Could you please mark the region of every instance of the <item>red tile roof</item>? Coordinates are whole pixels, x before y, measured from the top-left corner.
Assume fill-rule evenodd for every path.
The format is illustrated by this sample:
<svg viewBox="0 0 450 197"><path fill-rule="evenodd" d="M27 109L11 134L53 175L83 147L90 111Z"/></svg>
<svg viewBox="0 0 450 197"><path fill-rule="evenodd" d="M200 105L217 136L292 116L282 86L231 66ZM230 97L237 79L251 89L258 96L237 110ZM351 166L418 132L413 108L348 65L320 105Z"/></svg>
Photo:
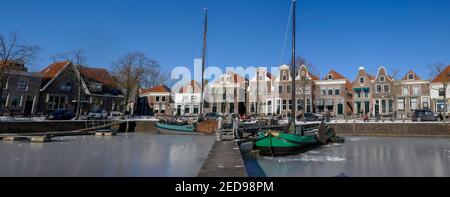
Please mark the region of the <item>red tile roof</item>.
<svg viewBox="0 0 450 197"><path fill-rule="evenodd" d="M314 75L309 72L308 73L312 80L319 80L319 78L318 77Z"/></svg>
<svg viewBox="0 0 450 197"><path fill-rule="evenodd" d="M445 70L437 75L436 78L431 81L434 82L441 82L450 81L450 65L448 66L447 66Z"/></svg>
<svg viewBox="0 0 450 197"><path fill-rule="evenodd" d="M149 89L141 89L141 94L150 93L158 93L171 92L170 88L166 87L168 86L163 85L160 85L153 87Z"/></svg>
<svg viewBox="0 0 450 197"><path fill-rule="evenodd" d="M200 92L201 90L201 86L197 81L193 80L191 80L190 83L189 83L181 88L180 89L179 93L187 93L188 89L189 86L193 87L193 92Z"/></svg>
<svg viewBox="0 0 450 197"><path fill-rule="evenodd" d="M347 78L337 72L333 70L331 70L323 79L323 80L327 80L327 76L331 74L332 75L334 79L347 79Z"/></svg>
<svg viewBox="0 0 450 197"><path fill-rule="evenodd" d="M70 62L68 61L65 61L61 62L55 62L47 67L40 71L40 74L42 74L43 78L47 78L47 79L55 77L56 74L68 63Z"/></svg>
<svg viewBox="0 0 450 197"><path fill-rule="evenodd" d="M80 72L83 76L85 80L94 80L101 83L111 86L114 86L114 80L113 78L107 70L103 68L95 68L85 67L81 66L79 69Z"/></svg>
<svg viewBox="0 0 450 197"><path fill-rule="evenodd" d="M404 80L408 80L408 76L409 74L413 74L414 75L414 79L416 80L420 80L421 78L415 73L411 70L410 71L409 70L407 74L406 72L406 75L401 79Z"/></svg>

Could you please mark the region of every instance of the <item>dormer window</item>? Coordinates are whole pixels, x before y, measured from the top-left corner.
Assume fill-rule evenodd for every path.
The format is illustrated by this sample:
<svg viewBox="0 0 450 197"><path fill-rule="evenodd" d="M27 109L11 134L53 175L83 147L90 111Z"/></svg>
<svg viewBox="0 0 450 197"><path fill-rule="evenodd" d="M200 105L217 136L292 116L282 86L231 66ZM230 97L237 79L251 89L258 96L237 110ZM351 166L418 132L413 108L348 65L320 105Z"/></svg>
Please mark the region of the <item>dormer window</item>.
<svg viewBox="0 0 450 197"><path fill-rule="evenodd" d="M66 92L70 92L72 89L72 83L70 82L65 82L61 84L60 89L62 91Z"/></svg>
<svg viewBox="0 0 450 197"><path fill-rule="evenodd" d="M408 73L408 79L410 80L414 80L414 74L410 73L409 75Z"/></svg>
<svg viewBox="0 0 450 197"><path fill-rule="evenodd" d="M384 76L380 76L380 79L379 77L380 82L384 82L385 81L385 77Z"/></svg>
<svg viewBox="0 0 450 197"><path fill-rule="evenodd" d="M283 71L282 78L282 80L287 80L286 71Z"/></svg>
<svg viewBox="0 0 450 197"><path fill-rule="evenodd" d="M102 91L102 84L100 83L91 83L90 88L90 90L94 92L98 92Z"/></svg>
<svg viewBox="0 0 450 197"><path fill-rule="evenodd" d="M333 80L333 77L330 73L327 77L328 80Z"/></svg>
<svg viewBox="0 0 450 197"><path fill-rule="evenodd" d="M361 84L364 84L365 80L365 78L364 77L360 77L359 81L360 81Z"/></svg>

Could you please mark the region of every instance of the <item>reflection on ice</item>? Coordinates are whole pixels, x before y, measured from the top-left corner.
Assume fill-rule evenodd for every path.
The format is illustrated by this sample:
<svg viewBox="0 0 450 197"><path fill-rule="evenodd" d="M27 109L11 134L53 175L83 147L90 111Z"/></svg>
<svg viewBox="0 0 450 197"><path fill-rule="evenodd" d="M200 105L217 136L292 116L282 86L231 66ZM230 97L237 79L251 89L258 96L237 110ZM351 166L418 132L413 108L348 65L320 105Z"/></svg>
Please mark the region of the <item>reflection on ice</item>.
<svg viewBox="0 0 450 197"><path fill-rule="evenodd" d="M175 136L153 135L142 133L121 133L116 136L110 137L82 136L56 137L54 141L48 143L10 142L0 141L0 176L176 176L196 176L208 154L214 142L214 137L208 136Z"/></svg>
<svg viewBox="0 0 450 197"><path fill-rule="evenodd" d="M419 138L373 137L346 137L344 144L329 144L313 150L298 155L283 157L260 157L255 159L265 175L273 177L282 176L307 176L332 177L341 175L350 176L446 176L450 176L450 138Z"/></svg>

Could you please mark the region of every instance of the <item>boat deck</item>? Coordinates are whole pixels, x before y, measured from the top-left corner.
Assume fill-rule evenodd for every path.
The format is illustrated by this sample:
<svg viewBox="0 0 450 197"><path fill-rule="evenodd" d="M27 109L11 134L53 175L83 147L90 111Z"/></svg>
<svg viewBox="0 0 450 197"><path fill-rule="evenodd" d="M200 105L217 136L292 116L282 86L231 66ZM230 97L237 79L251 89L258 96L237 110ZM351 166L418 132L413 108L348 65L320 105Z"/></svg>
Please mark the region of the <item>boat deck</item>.
<svg viewBox="0 0 450 197"><path fill-rule="evenodd" d="M198 177L248 177L245 167L237 142L233 141L216 141L213 146L208 156L208 159L204 163L200 171L199 172Z"/></svg>

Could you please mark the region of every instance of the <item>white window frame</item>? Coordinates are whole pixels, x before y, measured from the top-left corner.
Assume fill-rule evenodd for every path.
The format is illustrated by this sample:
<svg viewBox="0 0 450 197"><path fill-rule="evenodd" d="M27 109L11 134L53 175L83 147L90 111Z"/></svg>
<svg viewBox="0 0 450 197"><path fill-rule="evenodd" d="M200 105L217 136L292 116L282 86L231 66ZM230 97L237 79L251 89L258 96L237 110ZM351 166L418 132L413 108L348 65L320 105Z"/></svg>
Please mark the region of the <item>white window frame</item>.
<svg viewBox="0 0 450 197"><path fill-rule="evenodd" d="M28 90L29 82L29 77L23 76L19 76L17 81L17 85L16 90L21 91L26 91ZM23 89L20 87L23 87L18 85L21 83L21 79L26 79L25 83L25 87Z"/></svg>
<svg viewBox="0 0 450 197"><path fill-rule="evenodd" d="M376 84L376 93L382 93L383 91L383 85L381 84ZM380 86L380 89L377 88Z"/></svg>
<svg viewBox="0 0 450 197"><path fill-rule="evenodd" d="M4 87L1 87L6 90L7 88L8 90L9 81L9 77L10 79L9 75L5 76L6 78L5 82Z"/></svg>
<svg viewBox="0 0 450 197"><path fill-rule="evenodd" d="M413 94L416 95L420 95L421 93L421 89L420 85L414 85L413 88ZM416 89L417 87L417 91L416 93Z"/></svg>
<svg viewBox="0 0 450 197"><path fill-rule="evenodd" d="M397 100L397 110L401 111L405 111L405 99L404 98L400 98L398 99ZM401 101L403 102L398 102Z"/></svg>
<svg viewBox="0 0 450 197"><path fill-rule="evenodd" d="M390 93L390 85L388 84L383 84L383 93ZM388 87L388 91L386 91L386 87L385 89L386 85Z"/></svg>
<svg viewBox="0 0 450 197"><path fill-rule="evenodd" d="M410 108L411 110L415 110L419 108L419 104L418 106L419 102L418 104L418 99L416 98L410 98ZM415 102L414 101L415 106L413 106L413 99Z"/></svg>
<svg viewBox="0 0 450 197"><path fill-rule="evenodd" d="M406 95L404 96L409 95L409 90L408 86L402 86L402 95Z"/></svg>

